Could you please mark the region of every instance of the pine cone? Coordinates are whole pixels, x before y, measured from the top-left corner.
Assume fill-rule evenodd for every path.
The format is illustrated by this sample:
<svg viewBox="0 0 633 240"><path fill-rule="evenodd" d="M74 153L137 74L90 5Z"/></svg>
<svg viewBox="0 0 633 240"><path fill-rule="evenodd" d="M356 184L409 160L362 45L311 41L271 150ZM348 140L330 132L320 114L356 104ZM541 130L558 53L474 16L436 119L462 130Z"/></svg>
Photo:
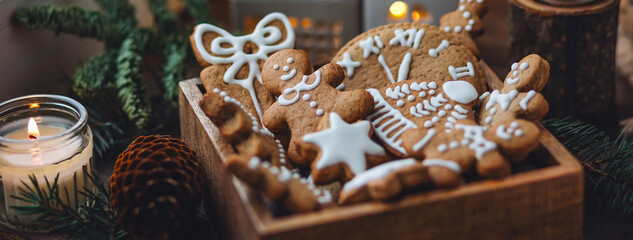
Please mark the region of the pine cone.
<svg viewBox="0 0 633 240"><path fill-rule="evenodd" d="M203 181L203 174L195 153L180 140L168 136L155 135L138 137L124 152L119 155L110 180L111 200L121 227L136 239L175 239L180 231L193 220L198 211L202 197L201 188Z"/></svg>

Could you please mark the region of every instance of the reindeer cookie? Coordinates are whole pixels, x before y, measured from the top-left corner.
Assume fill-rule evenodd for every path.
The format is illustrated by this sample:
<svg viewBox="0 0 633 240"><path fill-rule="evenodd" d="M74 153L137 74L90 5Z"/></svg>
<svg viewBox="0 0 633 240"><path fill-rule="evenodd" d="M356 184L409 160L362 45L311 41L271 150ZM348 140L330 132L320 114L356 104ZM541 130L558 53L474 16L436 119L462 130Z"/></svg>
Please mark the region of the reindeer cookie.
<svg viewBox="0 0 633 240"><path fill-rule="evenodd" d="M349 124L343 120L336 112L327 113L320 121L317 132L306 134L299 143L300 143L303 149L309 149L318 153L312 163L312 175L313 179L316 184L327 184L337 180L342 182L346 182L367 169L369 164L375 164L383 162L385 153L382 147L378 144L373 142L370 138L372 132L370 123L367 121L359 121L353 124Z"/></svg>
<svg viewBox="0 0 633 240"><path fill-rule="evenodd" d="M459 80L449 81L439 84L435 81L415 80L409 80L392 84L380 89L368 89L374 100L374 112L366 118L371 121L377 136L391 153L399 157L405 157L409 156L402 144L402 134L409 129L422 128L443 132L452 130L458 120L469 119L475 121L475 116L473 109L477 104L479 94L474 86L466 81Z"/></svg>
<svg viewBox="0 0 633 240"><path fill-rule="evenodd" d="M423 79L433 81L440 85L448 81L459 80L468 82L474 86L477 92L483 93L486 89L486 83L477 58L462 42L456 35L445 32L438 27L416 22L391 24L372 29L358 36L349 42L334 56L332 63L336 63L345 69L346 77L342 87L346 89L362 89L373 88L378 89L399 82L410 79Z"/></svg>
<svg viewBox="0 0 633 240"><path fill-rule="evenodd" d="M489 126L495 123L517 118L531 120L539 120L547 113L549 106L543 95L539 93L543 88L549 79L549 63L536 54L532 54L522 59L520 62L512 64L511 70L505 78L504 85L501 90L495 90L490 93L487 92L480 96L481 104L479 108L478 122L482 125Z"/></svg>
<svg viewBox="0 0 633 240"><path fill-rule="evenodd" d="M201 72L200 77L207 91L211 91L216 88L223 91L243 104L246 110L260 120L264 110L274 103L275 99L262 85L260 67L270 54L283 49L293 48L295 39L294 32L286 16L280 13L271 13L266 16L257 24L252 34L241 36L234 36L222 29L210 24L200 24L196 26L194 32L190 37L192 48L199 63L206 68Z"/></svg>
<svg viewBox="0 0 633 240"><path fill-rule="evenodd" d="M293 163L306 166L313 160L316 152L303 151L298 147L300 142L305 135L316 131L320 118L329 112L336 112L344 121L349 123L363 118L373 110L373 101L371 95L363 90L346 91L342 92L335 89L344 77L343 71L337 64L328 64L313 72L312 67L305 52L298 50L283 50L272 55L265 63L263 67L262 75L265 88L278 97L277 101L264 112L263 123L265 127L274 132L278 132L290 129L291 136L288 151L288 155Z"/></svg>

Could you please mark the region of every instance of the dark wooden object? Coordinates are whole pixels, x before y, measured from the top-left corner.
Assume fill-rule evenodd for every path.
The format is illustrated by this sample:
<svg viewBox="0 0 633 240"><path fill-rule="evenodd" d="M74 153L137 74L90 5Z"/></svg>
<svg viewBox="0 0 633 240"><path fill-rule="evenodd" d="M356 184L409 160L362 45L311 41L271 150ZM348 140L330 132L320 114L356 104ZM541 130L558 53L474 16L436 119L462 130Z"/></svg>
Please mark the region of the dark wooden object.
<svg viewBox="0 0 633 240"><path fill-rule="evenodd" d="M597 0L584 5L574 6L554 6L535 0L510 0L510 19L509 23L512 61L518 61L523 57L533 53L539 54L550 63L551 71L550 80L543 92L550 105L549 117L557 117L572 116L596 124L605 129L613 126L616 122L615 93L615 47L617 32L619 0Z"/></svg>
<svg viewBox="0 0 633 240"><path fill-rule="evenodd" d="M456 189L438 190L410 195L391 203L371 202L327 209L315 212L281 217L274 217L261 198L236 178L223 170L222 165L228 155L234 151L217 129L199 107L199 101L202 96L200 79L194 79L180 82L180 114L182 139L199 154L208 180L206 209L222 239L298 239L305 240L316 239L418 239L580 239L582 232L583 202L583 171L576 159L541 125L537 124L541 130L540 145L534 153L531 162L540 168L514 174L501 180L486 180L469 183ZM485 63L481 63L490 88L500 88L501 82Z"/></svg>

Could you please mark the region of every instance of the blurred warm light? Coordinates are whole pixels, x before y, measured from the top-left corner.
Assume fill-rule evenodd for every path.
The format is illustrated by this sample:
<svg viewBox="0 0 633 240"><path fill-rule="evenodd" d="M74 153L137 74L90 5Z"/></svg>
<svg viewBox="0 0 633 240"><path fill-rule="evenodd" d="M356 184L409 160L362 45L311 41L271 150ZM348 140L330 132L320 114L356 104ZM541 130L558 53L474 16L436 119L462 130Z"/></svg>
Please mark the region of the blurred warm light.
<svg viewBox="0 0 633 240"><path fill-rule="evenodd" d="M420 19L420 13L417 11L413 11L411 15L413 21L419 21Z"/></svg>
<svg viewBox="0 0 633 240"><path fill-rule="evenodd" d="M405 15L407 11L407 4L401 1L396 1L392 3L389 9L390 13L393 17L401 18L401 17L405 16Z"/></svg>
<svg viewBox="0 0 633 240"><path fill-rule="evenodd" d="M295 17L289 17L289 21L291 25L293 28L297 28L298 24L298 19Z"/></svg>
<svg viewBox="0 0 633 240"><path fill-rule="evenodd" d="M30 104L29 108L37 108L41 106L37 103L33 103L31 104Z"/></svg>
<svg viewBox="0 0 633 240"><path fill-rule="evenodd" d="M302 28L307 29L311 28L313 23L312 24L312 20L308 18L304 18L301 20L301 24Z"/></svg>

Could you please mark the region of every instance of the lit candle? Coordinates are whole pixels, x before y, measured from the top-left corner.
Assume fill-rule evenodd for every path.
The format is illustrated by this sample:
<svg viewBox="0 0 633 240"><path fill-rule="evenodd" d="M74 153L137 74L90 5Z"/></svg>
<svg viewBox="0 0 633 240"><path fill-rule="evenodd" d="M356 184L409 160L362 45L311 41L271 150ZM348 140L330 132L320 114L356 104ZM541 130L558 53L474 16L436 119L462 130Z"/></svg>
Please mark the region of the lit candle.
<svg viewBox="0 0 633 240"><path fill-rule="evenodd" d="M0 104L0 223L13 228L36 227L31 222L37 215L20 215L10 206L27 206L31 204L11 197L20 195L18 187L23 187L22 181L30 185L29 175L34 175L40 184L45 186L45 176L51 183L59 173L58 183L60 188L60 196L66 196L66 188L71 201L65 203L74 208L75 196L75 189L83 191L84 186L91 188L90 181L84 173L84 169L91 172L93 151L92 134L86 122L87 116L85 108L77 102L67 97L52 95L33 95L10 100ZM85 201L82 198L77 200L81 205Z"/></svg>

